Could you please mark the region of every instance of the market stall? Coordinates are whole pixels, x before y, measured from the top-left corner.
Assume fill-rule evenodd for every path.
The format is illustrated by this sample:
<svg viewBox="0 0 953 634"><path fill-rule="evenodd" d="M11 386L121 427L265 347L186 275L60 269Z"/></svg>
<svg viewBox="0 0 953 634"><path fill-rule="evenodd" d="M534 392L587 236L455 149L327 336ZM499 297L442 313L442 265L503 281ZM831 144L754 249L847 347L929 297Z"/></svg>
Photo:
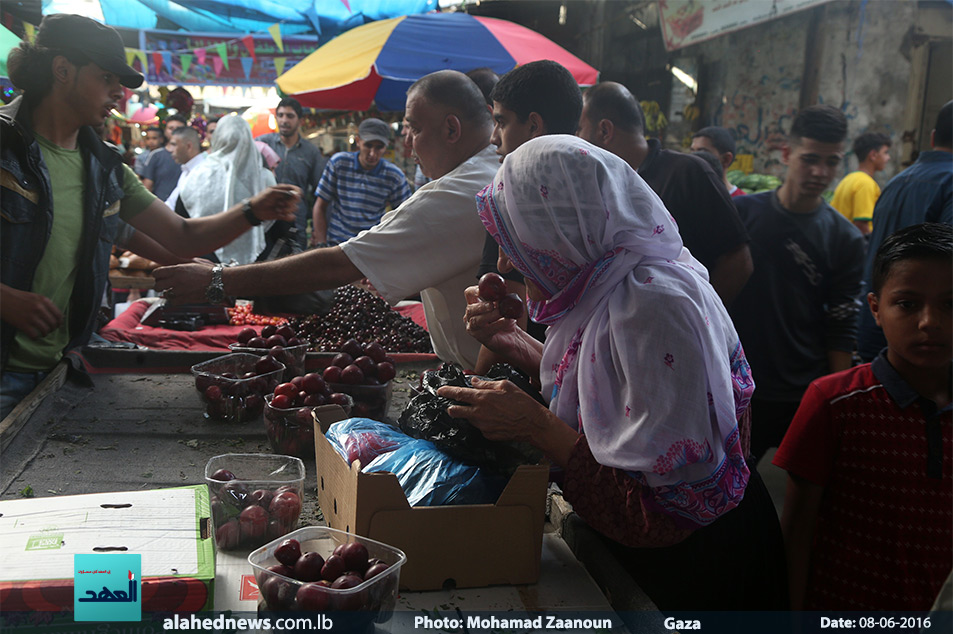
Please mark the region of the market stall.
<svg viewBox="0 0 953 634"><path fill-rule="evenodd" d="M201 399L185 366L177 373L143 375L136 370L96 376L94 389L69 382L43 396L29 424L5 444L0 507L12 500L27 499L39 509L49 502L87 493L155 491L204 483L206 461L212 456L231 453L271 453L261 418L229 424L203 418ZM413 631L412 616L482 612L580 612L612 618L612 612L601 592L558 533L563 518L557 512L541 529L538 582L477 588L439 588L427 591L400 591L392 631ZM259 598L245 551L217 551L214 581L214 601L207 608L255 613ZM313 460L307 461L301 525L326 526L328 520L318 504L322 467ZM420 371L432 365L427 362L400 363L387 416L392 421L413 395L412 387ZM425 561L425 567L440 567L440 558ZM10 586L6 578L0 581L0 591ZM8 560L9 569L26 573ZM56 609L56 599L48 597L51 609Z"/></svg>

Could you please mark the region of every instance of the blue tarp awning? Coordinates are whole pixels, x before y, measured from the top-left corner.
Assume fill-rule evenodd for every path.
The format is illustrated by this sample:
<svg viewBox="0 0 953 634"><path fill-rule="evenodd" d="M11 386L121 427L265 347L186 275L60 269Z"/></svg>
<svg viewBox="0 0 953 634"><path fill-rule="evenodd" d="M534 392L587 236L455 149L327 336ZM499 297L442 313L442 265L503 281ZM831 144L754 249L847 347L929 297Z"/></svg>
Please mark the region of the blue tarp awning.
<svg viewBox="0 0 953 634"><path fill-rule="evenodd" d="M103 21L111 26L135 29L180 29L188 31L228 33L250 33L263 32L276 23L281 23L283 35L315 33L324 40L367 22L430 11L437 8L437 0L157 0L99 0ZM75 11L77 4L59 0L43 0L43 14Z"/></svg>

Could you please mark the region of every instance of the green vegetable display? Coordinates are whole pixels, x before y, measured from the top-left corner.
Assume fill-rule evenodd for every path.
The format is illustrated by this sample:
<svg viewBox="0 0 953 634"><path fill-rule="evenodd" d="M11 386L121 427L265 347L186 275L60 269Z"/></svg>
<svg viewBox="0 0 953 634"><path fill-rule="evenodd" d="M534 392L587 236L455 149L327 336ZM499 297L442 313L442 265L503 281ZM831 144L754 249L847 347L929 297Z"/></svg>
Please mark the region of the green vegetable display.
<svg viewBox="0 0 953 634"><path fill-rule="evenodd" d="M781 180L775 176L768 174L760 174L756 173L746 174L740 170L731 170L726 173L727 180L732 184L740 188L748 193L757 193L775 189L781 185Z"/></svg>

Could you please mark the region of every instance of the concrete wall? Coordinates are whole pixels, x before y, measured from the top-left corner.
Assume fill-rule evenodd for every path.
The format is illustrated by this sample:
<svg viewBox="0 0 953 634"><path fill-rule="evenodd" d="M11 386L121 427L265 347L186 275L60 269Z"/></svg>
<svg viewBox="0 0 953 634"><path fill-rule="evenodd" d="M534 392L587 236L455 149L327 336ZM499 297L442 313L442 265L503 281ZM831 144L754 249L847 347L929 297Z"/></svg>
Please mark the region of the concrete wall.
<svg viewBox="0 0 953 634"><path fill-rule="evenodd" d="M827 8L821 33L823 52L819 76L818 101L841 108L849 121L848 144L858 135L867 131L886 132L893 140L891 163L876 178L884 182L902 169L900 148L909 83L913 68L908 43L911 33L916 31L918 3L877 0L868 2L834 2ZM857 159L851 155L844 171L856 169Z"/></svg>
<svg viewBox="0 0 953 634"><path fill-rule="evenodd" d="M754 154L756 171L780 173L780 150L785 134L798 107L804 70L804 53L809 21L809 12L800 12L793 15L752 27L694 46L691 51L681 51L682 55L695 54L702 59L701 68L708 68L708 76L701 79L703 125L718 125L734 130L739 153Z"/></svg>
<svg viewBox="0 0 953 634"><path fill-rule="evenodd" d="M737 136L739 153L754 154L754 170L781 174L780 148L803 94L816 94L817 102L841 107L848 119L848 148L853 138L869 129L888 133L894 141L893 160L877 179L884 181L903 168L903 163L909 160L910 149L904 152L901 141L905 133L911 134L911 92L921 61L912 51L940 33L950 34L953 9L929 6L930 34L924 33L924 4L911 0L835 0L818 9L804 11L732 33L677 52L679 56L697 55L701 71L699 99L703 117L693 128L715 124L733 129ZM818 54L816 85L804 86L810 80L810 69L804 65L812 41ZM816 33L811 40L811 11L821 11ZM848 156L843 171L856 169L857 160ZM916 112L917 127L921 123Z"/></svg>

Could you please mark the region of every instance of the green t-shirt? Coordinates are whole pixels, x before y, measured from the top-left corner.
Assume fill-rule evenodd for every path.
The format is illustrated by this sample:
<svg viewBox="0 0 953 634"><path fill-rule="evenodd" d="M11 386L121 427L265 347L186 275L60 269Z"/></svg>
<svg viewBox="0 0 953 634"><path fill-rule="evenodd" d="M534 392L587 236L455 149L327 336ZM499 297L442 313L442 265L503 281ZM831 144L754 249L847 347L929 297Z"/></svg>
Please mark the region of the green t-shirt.
<svg viewBox="0 0 953 634"><path fill-rule="evenodd" d="M36 271L31 291L49 298L63 314L63 322L58 329L41 338L33 339L19 331L13 341L7 369L11 371L29 372L50 370L62 357L63 351L70 341L69 323L70 301L78 269L78 258L83 229L83 200L85 172L80 149L68 150L54 144L36 134L44 162L50 174L53 193L53 222L49 241ZM106 210L103 215L119 212L121 218L127 221L145 209L155 198L141 183L129 166L124 166L124 195L119 207Z"/></svg>

